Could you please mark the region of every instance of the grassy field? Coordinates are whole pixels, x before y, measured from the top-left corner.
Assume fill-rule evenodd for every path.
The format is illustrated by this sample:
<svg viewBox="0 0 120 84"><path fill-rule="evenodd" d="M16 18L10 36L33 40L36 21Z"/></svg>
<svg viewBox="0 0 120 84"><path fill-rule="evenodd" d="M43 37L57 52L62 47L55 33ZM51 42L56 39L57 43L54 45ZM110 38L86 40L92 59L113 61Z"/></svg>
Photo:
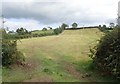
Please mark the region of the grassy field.
<svg viewBox="0 0 120 84"><path fill-rule="evenodd" d="M51 36L41 37L26 39L22 39L20 43L20 41L18 41L18 49L23 52L26 58L26 63L25 67L19 67L15 65L11 67L15 67L13 69L9 69L3 68L3 81L6 82L24 82L41 82L39 81L46 82L79 82L93 82L110 81L114 81L111 79L106 78L108 77L103 77L99 72L95 71L93 67L92 66L92 59L88 57L89 52L89 48L92 47L97 44L97 40L101 38L100 37L104 34L97 29L85 29L83 30L66 30L61 34L57 36Z"/></svg>
<svg viewBox="0 0 120 84"><path fill-rule="evenodd" d="M32 31L32 34L44 34L42 35L47 34L53 34L54 32L52 28L51 30L41 31L43 30Z"/></svg>

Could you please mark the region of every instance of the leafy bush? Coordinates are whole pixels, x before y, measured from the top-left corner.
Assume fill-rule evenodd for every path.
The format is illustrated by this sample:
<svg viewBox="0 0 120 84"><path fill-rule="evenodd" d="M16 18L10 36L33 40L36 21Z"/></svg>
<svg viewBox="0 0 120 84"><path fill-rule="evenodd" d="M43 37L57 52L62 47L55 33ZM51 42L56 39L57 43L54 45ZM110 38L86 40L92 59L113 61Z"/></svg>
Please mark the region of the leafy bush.
<svg viewBox="0 0 120 84"><path fill-rule="evenodd" d="M42 31L47 31L47 28L43 28Z"/></svg>
<svg viewBox="0 0 120 84"><path fill-rule="evenodd" d="M9 35L11 38L17 39L21 39L35 37L40 37L44 36L57 35L61 33L62 33L62 31L68 26L66 24L62 24L62 26L58 28L54 29L47 30L46 28L43 28L43 30L36 30L29 32L25 29L21 28L16 30L17 32L18 33L10 34L10 32L7 36Z"/></svg>
<svg viewBox="0 0 120 84"><path fill-rule="evenodd" d="M99 26L99 30L102 32L107 33L114 29L115 28L117 27L112 28L114 27L110 28L105 26L107 25L103 25L102 28L100 24Z"/></svg>
<svg viewBox="0 0 120 84"><path fill-rule="evenodd" d="M0 31L2 34L2 64L3 66L7 66L8 67L10 65L15 63L19 61L19 62L23 63L21 62L25 61L24 55L19 51L17 49L17 42L16 44L17 40L14 39L9 36L4 30L0 30Z"/></svg>
<svg viewBox="0 0 120 84"><path fill-rule="evenodd" d="M60 33L59 28L55 28L57 29L54 29L54 33L57 35Z"/></svg>
<svg viewBox="0 0 120 84"><path fill-rule="evenodd" d="M59 28L54 29L54 33L57 35L61 33L62 33L63 29L61 27Z"/></svg>
<svg viewBox="0 0 120 84"><path fill-rule="evenodd" d="M72 25L72 28L77 28L78 24L74 22Z"/></svg>
<svg viewBox="0 0 120 84"><path fill-rule="evenodd" d="M99 43L96 47L96 48L92 50L91 48L90 50L92 54L93 55L89 55L93 58L94 62L94 65L95 63L96 67L102 71L106 72L107 74L112 75L118 78L120 78L120 29L118 28L115 29L111 32L107 33L103 38L102 37Z"/></svg>
<svg viewBox="0 0 120 84"><path fill-rule="evenodd" d="M32 33L27 31L29 30L26 30L26 29L21 27L19 30L19 28L15 31L20 35L29 34Z"/></svg>

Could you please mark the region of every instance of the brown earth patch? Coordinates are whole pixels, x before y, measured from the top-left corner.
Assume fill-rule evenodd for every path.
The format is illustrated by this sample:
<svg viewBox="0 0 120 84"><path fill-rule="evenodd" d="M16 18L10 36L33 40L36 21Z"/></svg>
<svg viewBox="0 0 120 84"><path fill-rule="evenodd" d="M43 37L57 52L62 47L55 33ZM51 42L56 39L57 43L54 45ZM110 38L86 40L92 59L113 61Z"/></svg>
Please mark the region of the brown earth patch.
<svg viewBox="0 0 120 84"><path fill-rule="evenodd" d="M81 71L78 72L74 66L74 65L70 63L66 63L65 61L64 65L64 68L67 72L68 73L70 74L77 79L83 82L89 81L87 82L91 81L90 82L94 81L91 79L91 74L85 73L81 72L83 71L79 72Z"/></svg>
<svg viewBox="0 0 120 84"><path fill-rule="evenodd" d="M33 71L39 64L40 66L40 63L35 59L26 59L26 61L22 63L20 62L16 62L16 63L11 65L10 68L13 70L17 70L17 69L27 72Z"/></svg>
<svg viewBox="0 0 120 84"><path fill-rule="evenodd" d="M80 79L81 79L83 74L80 74L80 73L76 71L75 67L71 64L69 63L65 63L64 66L65 70L70 74L74 76L75 78Z"/></svg>

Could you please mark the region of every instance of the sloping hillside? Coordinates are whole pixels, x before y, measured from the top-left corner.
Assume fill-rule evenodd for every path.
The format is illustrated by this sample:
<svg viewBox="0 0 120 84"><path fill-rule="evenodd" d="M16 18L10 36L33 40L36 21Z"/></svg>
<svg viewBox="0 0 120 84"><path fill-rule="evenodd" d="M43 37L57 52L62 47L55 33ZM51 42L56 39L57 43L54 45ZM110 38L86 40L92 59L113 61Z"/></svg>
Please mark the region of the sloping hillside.
<svg viewBox="0 0 120 84"><path fill-rule="evenodd" d="M84 29L82 30L65 30L62 34L55 36L57 35L51 36L41 37L26 39L22 39L20 43L20 41L18 41L18 47L20 51L24 52L24 54L26 57L26 63L25 67L20 67L16 66L15 65L13 70L9 70L5 69L3 71L3 81L18 81L37 82L41 82L39 81L48 82L61 82L59 81L66 82L73 82L78 81L83 82L87 81L90 82L109 81L113 81L104 77L103 77L92 69L91 65L92 61L88 56L89 51L89 47L92 46L96 45L97 42L96 42L102 35L102 33L97 29ZM86 76L87 73L90 76Z"/></svg>

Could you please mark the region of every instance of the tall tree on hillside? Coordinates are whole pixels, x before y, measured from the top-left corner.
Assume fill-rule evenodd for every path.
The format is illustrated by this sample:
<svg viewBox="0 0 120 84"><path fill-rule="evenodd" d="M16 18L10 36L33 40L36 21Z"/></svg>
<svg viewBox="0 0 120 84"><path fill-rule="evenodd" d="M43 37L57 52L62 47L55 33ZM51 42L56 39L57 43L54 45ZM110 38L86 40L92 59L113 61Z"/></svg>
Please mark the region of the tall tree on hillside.
<svg viewBox="0 0 120 84"><path fill-rule="evenodd" d="M24 29L26 28L21 27L19 30L19 28L15 31L20 35L28 34L29 33L28 30Z"/></svg>
<svg viewBox="0 0 120 84"><path fill-rule="evenodd" d="M66 29L66 27L70 27L66 24L64 22L61 26L62 29Z"/></svg>
<svg viewBox="0 0 120 84"><path fill-rule="evenodd" d="M47 31L47 28L43 28L42 31Z"/></svg>
<svg viewBox="0 0 120 84"><path fill-rule="evenodd" d="M99 25L99 28L101 28L101 25Z"/></svg>
<svg viewBox="0 0 120 84"><path fill-rule="evenodd" d="M72 25L72 28L77 28L78 24L74 22Z"/></svg>

